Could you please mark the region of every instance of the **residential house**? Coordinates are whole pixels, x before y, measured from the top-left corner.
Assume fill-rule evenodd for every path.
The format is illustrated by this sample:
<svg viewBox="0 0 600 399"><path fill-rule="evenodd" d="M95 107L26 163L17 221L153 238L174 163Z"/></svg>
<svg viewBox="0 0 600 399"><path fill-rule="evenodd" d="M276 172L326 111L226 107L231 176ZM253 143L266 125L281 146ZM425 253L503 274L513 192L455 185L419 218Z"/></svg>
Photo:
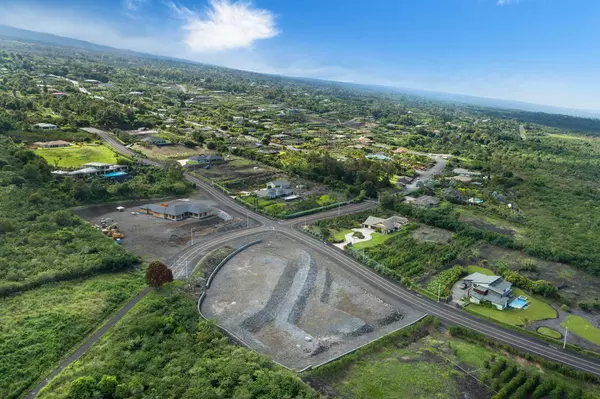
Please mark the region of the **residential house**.
<svg viewBox="0 0 600 399"><path fill-rule="evenodd" d="M417 198L411 197L406 197L406 202L419 207L433 207L439 204L440 200L439 198L434 197L425 195Z"/></svg>
<svg viewBox="0 0 600 399"><path fill-rule="evenodd" d="M404 176L400 176L397 180L397 184L403 185L403 186L411 183L414 179L411 177Z"/></svg>
<svg viewBox="0 0 600 399"><path fill-rule="evenodd" d="M512 293L512 284L506 281L501 276L491 276L476 272L464 278L463 281L467 288L467 292L470 302L477 304L487 301L494 305L498 310L502 310L509 306Z"/></svg>
<svg viewBox="0 0 600 399"><path fill-rule="evenodd" d="M116 165L96 162L92 162L82 165L86 167L73 171L67 171L61 170L53 171L52 174L59 176L68 176L76 178L86 178L98 176L103 176L107 178L120 179L128 178L128 172L127 174L128 166L126 165Z"/></svg>
<svg viewBox="0 0 600 399"><path fill-rule="evenodd" d="M50 148L67 147L71 146L71 143L61 140L55 140L57 141L41 142L37 142L33 143L34 146L44 148Z"/></svg>
<svg viewBox="0 0 600 399"><path fill-rule="evenodd" d="M466 169L462 168L456 168L452 170L455 175L471 177L476 176L480 176L483 174L480 172L470 171Z"/></svg>
<svg viewBox="0 0 600 399"><path fill-rule="evenodd" d="M221 156L217 155L201 155L197 156L193 156L188 158L188 160L196 163L203 164L208 164L212 163L223 162L224 160L225 159Z"/></svg>
<svg viewBox="0 0 600 399"><path fill-rule="evenodd" d="M285 180L273 180L275 181L271 181L266 184L266 187L271 189L276 188L280 188L287 189L291 188L291 185L289 181Z"/></svg>
<svg viewBox="0 0 600 399"><path fill-rule="evenodd" d="M147 214L160 218L178 221L189 218L201 219L216 215L216 211L213 207L211 202L205 201L173 201L168 203L154 204L148 204L141 206L140 211Z"/></svg>
<svg viewBox="0 0 600 399"><path fill-rule="evenodd" d="M289 135L285 134L279 134L271 136L271 141L274 143L283 144L289 137Z"/></svg>
<svg viewBox="0 0 600 399"><path fill-rule="evenodd" d="M472 181L472 177L468 176L458 175L460 176L453 176L452 179L462 183L468 183Z"/></svg>
<svg viewBox="0 0 600 399"><path fill-rule="evenodd" d="M408 224L408 219L403 217L397 216L393 216L389 218L385 219L373 216L369 216L362 224L363 228L368 228L379 231L384 234L388 234L392 232L397 231L404 225Z"/></svg>
<svg viewBox="0 0 600 399"><path fill-rule="evenodd" d="M142 141L143 141L149 144L157 146L166 146L171 144L166 140L162 138L154 136L150 136L142 139Z"/></svg>
<svg viewBox="0 0 600 399"><path fill-rule="evenodd" d="M375 153L377 154L367 154L366 157L367 159L383 161L389 161L393 160L389 157L385 155L380 153Z"/></svg>
<svg viewBox="0 0 600 399"><path fill-rule="evenodd" d="M34 125L33 126L34 129L45 130L56 130L60 128L56 125L48 123L38 123Z"/></svg>
<svg viewBox="0 0 600 399"><path fill-rule="evenodd" d="M370 138L366 137L359 137L359 138L354 141L356 141L362 144L367 145L374 143L372 142L374 141Z"/></svg>
<svg viewBox="0 0 600 399"><path fill-rule="evenodd" d="M258 197L272 199L291 196L293 194L293 190L288 188L266 188L255 191L255 193Z"/></svg>
<svg viewBox="0 0 600 399"><path fill-rule="evenodd" d="M143 94L143 92L139 91L132 91L127 94L131 95L142 96Z"/></svg>

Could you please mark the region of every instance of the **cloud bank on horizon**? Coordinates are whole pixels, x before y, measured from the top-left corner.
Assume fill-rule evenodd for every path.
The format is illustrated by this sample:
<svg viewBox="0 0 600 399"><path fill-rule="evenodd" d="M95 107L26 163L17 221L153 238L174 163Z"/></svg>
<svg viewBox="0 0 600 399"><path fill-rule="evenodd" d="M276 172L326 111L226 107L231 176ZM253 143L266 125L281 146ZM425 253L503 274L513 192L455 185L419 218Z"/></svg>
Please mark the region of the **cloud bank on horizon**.
<svg viewBox="0 0 600 399"><path fill-rule="evenodd" d="M424 0L417 2L400 2L393 0L379 0L366 7L358 0L305 0L298 2L275 0L256 0L252 3L244 0L104 0L100 2L83 2L79 0L1 0L0 24L74 38L108 46L264 73L429 90L584 109L600 109L600 58L592 44L600 41L600 28L594 16L600 14L600 3L596 0L580 0L576 3L554 1L551 8L545 0L475 0L456 2L444 0Z"/></svg>

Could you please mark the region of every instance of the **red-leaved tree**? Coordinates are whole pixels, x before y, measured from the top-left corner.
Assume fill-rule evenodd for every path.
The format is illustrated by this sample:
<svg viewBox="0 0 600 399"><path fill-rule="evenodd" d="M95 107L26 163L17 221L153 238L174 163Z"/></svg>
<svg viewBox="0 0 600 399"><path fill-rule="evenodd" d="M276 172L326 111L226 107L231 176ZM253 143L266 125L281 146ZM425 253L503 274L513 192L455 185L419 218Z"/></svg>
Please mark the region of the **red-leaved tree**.
<svg viewBox="0 0 600 399"><path fill-rule="evenodd" d="M146 280L149 286L156 288L161 286L166 283L173 281L173 275L171 270L164 264L157 261L153 261L148 267L146 273Z"/></svg>

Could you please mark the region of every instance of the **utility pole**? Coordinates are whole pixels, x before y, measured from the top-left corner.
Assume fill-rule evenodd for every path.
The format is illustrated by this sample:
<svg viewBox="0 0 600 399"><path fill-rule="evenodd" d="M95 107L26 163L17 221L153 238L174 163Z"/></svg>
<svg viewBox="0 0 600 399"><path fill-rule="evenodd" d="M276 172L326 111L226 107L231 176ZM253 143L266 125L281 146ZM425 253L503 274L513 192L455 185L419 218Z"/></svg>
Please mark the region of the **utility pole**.
<svg viewBox="0 0 600 399"><path fill-rule="evenodd" d="M568 331L568 327L565 327L565 333L563 345L563 349L567 348L566 347L567 339Z"/></svg>
<svg viewBox="0 0 600 399"><path fill-rule="evenodd" d="M438 291L437 302L438 304L440 300L441 288L441 282L438 282Z"/></svg>
<svg viewBox="0 0 600 399"><path fill-rule="evenodd" d="M191 246L195 245L194 244L194 238L193 233L195 228L193 226L191 229Z"/></svg>
<svg viewBox="0 0 600 399"><path fill-rule="evenodd" d="M246 226L248 229L249 225L249 213L247 213L247 226Z"/></svg>
<svg viewBox="0 0 600 399"><path fill-rule="evenodd" d="M307 219L305 216L304 221L304 228L306 231L307 225Z"/></svg>

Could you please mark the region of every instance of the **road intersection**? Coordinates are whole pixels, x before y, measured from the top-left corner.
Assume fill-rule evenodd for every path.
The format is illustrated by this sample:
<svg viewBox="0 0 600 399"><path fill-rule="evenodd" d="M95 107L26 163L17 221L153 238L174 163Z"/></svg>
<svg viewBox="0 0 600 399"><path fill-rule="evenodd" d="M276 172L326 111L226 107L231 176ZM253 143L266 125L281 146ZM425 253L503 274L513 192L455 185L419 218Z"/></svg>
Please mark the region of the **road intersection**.
<svg viewBox="0 0 600 399"><path fill-rule="evenodd" d="M463 326L483 334L496 341L572 367L600 377L600 359L561 349L542 341L499 326L487 321L479 319L449 305L432 301L417 294L384 277L360 263L341 250L333 246L303 232L303 227L306 223L334 217L338 215L355 213L376 207L378 203L370 201L348 205L325 212L285 221L275 220L255 212L245 207L213 185L193 175L186 173L185 178L191 182L213 199L254 220L259 226L232 232L218 238L199 243L184 250L172 266L175 275L180 278L187 276L193 268L194 262L204 250L220 247L232 241L270 231L275 231L305 245L340 264L348 273L352 274L368 285L384 294L391 304L398 303L408 304L416 309L438 317L446 324ZM88 130L101 137L109 147L127 156L135 157L139 156L117 140L109 133L94 129ZM439 173L445 165L445 159L440 157L434 169ZM155 161L144 159L145 164L161 167L164 165Z"/></svg>

